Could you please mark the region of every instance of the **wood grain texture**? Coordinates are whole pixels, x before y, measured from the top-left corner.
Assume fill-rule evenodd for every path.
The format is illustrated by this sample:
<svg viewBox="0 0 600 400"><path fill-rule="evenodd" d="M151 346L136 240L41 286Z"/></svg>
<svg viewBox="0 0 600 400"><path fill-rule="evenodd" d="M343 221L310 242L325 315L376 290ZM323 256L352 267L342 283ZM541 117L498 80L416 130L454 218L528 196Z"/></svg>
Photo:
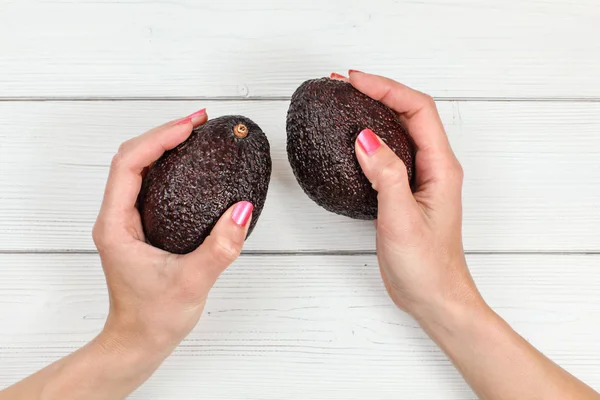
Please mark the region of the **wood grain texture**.
<svg viewBox="0 0 600 400"><path fill-rule="evenodd" d="M64 0L4 1L0 7L0 97L148 97L175 96L232 97L289 96L303 80L353 68L388 75L437 96L452 97L559 97L600 98L600 82L597 78L600 59L600 3L594 0L491 1L466 0L440 1L379 0L375 3L358 0L258 0L250 2L242 0L209 1L187 0L170 1Z"/></svg>
<svg viewBox="0 0 600 400"><path fill-rule="evenodd" d="M374 251L374 230L369 222L351 220L328 213L313 203L304 195L292 174L285 151L285 128L286 102L239 102L0 102L0 251L57 250L94 250L90 232L99 207L111 157L121 142L151 127L206 106L212 116L227 114L243 114L255 120L267 134L272 145L273 171L270 190L264 212L245 249L255 251ZM600 103L440 102L439 108L452 143L465 169L464 207L465 243L467 251L518 251L589 252L600 251L597 229L600 224L600 209L597 205L600 197Z"/></svg>
<svg viewBox="0 0 600 400"><path fill-rule="evenodd" d="M152 378L131 399L402 399L471 399L475 397L445 357L410 318L396 309L386 295L380 279L375 256L242 256L221 278L211 293L204 316L199 325ZM478 255L468 257L474 278L488 302L522 335L550 357L596 389L600 389L600 341L596 340L600 321L600 256L541 256ZM102 328L108 305L105 284L97 255L0 255L0 321L0 387L5 386L81 346Z"/></svg>

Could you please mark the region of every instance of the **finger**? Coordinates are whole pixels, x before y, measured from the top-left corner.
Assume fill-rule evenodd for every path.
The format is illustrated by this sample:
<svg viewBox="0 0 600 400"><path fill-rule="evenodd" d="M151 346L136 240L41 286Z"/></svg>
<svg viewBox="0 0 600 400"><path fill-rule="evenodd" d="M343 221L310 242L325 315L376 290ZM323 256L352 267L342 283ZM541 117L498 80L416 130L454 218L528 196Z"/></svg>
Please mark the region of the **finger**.
<svg viewBox="0 0 600 400"><path fill-rule="evenodd" d="M142 181L142 174L145 168L158 159L165 151L173 149L189 137L194 127L206 122L207 118L205 110L201 110L183 119L165 124L161 127L155 128L139 136L124 142L120 147L118 152L113 158L107 183L102 207L104 211L113 214L119 214L131 211L135 205Z"/></svg>
<svg viewBox="0 0 600 400"><path fill-rule="evenodd" d="M212 287L220 275L229 265L235 261L241 252L244 242L246 238L252 215L253 207L252 203L246 201L242 201L231 207L219 220L209 235L198 249L186 255L182 256L182 261L185 269L191 270L192 273L200 274L204 280Z"/></svg>
<svg viewBox="0 0 600 400"><path fill-rule="evenodd" d="M138 152L134 155L144 155L140 150L146 151L145 156L138 159L143 164L142 169L147 166L152 162L159 158L163 151L156 157L157 151L156 146L148 146L151 141L161 137L161 135L166 135L166 145L170 145L175 142L172 136L164 133L166 131L182 126L187 128L199 126L207 121L206 109L202 109L184 118L172 121L155 128L139 136L133 138L128 141L124 142L119 150L126 152L137 148ZM177 146L180 142L170 148ZM147 160L151 160L150 162L146 164Z"/></svg>
<svg viewBox="0 0 600 400"><path fill-rule="evenodd" d="M367 95L383 103L398 113L403 123L416 146L416 176L417 192L428 188L440 188L452 186L460 166L451 148L434 101L431 97L387 78L355 71L350 71L350 81L353 86ZM430 186L429 183L435 183L437 186Z"/></svg>
<svg viewBox="0 0 600 400"><path fill-rule="evenodd" d="M418 149L425 151L449 151L449 143L434 101L431 97L385 77L354 71L350 72L350 81L355 88L374 99L380 101L395 111L399 113Z"/></svg>
<svg viewBox="0 0 600 400"><path fill-rule="evenodd" d="M393 212L401 209L405 212L413 209L416 205L410 186L406 167L402 160L374 133L369 129L365 129L358 135L355 146L358 160L364 173L378 194L379 210L380 216L382 212Z"/></svg>
<svg viewBox="0 0 600 400"><path fill-rule="evenodd" d="M200 125L206 122L207 118L206 109L202 109L191 114L186 117L173 120L167 122L150 130L149 133L154 131L163 129L173 125L191 123L195 127Z"/></svg>
<svg viewBox="0 0 600 400"><path fill-rule="evenodd" d="M338 80L346 82L349 82L349 78L346 77L340 74L336 73L331 73L330 78L331 79Z"/></svg>

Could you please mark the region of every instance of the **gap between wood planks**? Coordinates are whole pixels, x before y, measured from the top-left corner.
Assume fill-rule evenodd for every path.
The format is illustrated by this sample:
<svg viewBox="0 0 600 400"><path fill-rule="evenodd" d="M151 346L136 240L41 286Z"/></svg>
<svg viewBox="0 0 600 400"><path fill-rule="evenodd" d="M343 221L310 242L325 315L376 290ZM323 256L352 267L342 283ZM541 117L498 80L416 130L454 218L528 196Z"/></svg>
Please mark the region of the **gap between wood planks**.
<svg viewBox="0 0 600 400"><path fill-rule="evenodd" d="M250 250L242 252L241 256L363 256L376 255L376 251L324 250L289 251L285 250L279 251L270 251ZM600 250L588 251L478 251L466 251L464 255L540 255L565 256L600 255ZM30 249L28 250L0 250L0 255L20 255L37 254L41 255L70 254L77 255L98 254L97 250L72 250L64 249L42 250Z"/></svg>
<svg viewBox="0 0 600 400"><path fill-rule="evenodd" d="M247 97L231 96L220 97L200 96L178 97L69 97L0 97L0 102L165 102L210 101L235 102L246 101L260 102L263 101L291 101L291 96L267 96ZM573 103L600 103L600 97L542 97L538 98L534 97L434 97L434 101L447 102L540 102Z"/></svg>

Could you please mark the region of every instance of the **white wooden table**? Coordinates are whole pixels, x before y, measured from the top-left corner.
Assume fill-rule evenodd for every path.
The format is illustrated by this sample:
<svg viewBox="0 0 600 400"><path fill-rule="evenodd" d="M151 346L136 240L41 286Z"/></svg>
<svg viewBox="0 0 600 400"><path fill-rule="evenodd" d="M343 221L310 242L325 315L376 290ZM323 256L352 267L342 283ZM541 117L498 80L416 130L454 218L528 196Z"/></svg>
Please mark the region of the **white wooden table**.
<svg viewBox="0 0 600 400"><path fill-rule="evenodd" d="M274 171L266 209L241 258L221 278L212 293L201 324L132 399L472 399L476 397L438 349L410 318L397 311L385 294L377 272L372 225L325 213L302 193L294 179L285 154L285 115L291 93L303 80L353 68L384 74L435 96L453 146L465 169L464 220L465 247L473 274L487 301L527 339L571 372L600 390L600 3L596 0L479 1L475 0L339 0L212 0L0 0L0 387L8 385L84 344L101 329L107 310L106 288L90 233L100 202L110 158L122 141L164 121L207 107L210 115L244 114L260 124L271 140Z"/></svg>

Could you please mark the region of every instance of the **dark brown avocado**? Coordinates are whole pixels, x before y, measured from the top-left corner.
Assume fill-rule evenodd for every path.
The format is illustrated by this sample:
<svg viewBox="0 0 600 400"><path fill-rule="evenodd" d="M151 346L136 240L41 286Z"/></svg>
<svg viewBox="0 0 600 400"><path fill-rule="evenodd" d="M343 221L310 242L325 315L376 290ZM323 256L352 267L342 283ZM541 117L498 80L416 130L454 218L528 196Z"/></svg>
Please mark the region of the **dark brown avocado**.
<svg viewBox="0 0 600 400"><path fill-rule="evenodd" d="M182 254L189 253L201 245L223 213L237 201L250 201L254 206L253 214L248 236L254 228L263 208L269 184L272 167L269 142L259 126L244 116L225 116L214 119L195 129L188 139L174 149L165 153L149 170L143 181L138 204L147 241L154 246L172 253Z"/></svg>
<svg viewBox="0 0 600 400"><path fill-rule="evenodd" d="M287 117L287 151L290 164L298 182L307 195L316 203L329 211L356 219L372 220L377 217L377 194L363 173L355 156L355 141L359 133L366 128L373 130L403 161L407 167L409 179L412 181L414 173L414 146L402 125L397 114L386 106L356 90L351 84L337 80L323 78L304 82L293 94Z"/></svg>

